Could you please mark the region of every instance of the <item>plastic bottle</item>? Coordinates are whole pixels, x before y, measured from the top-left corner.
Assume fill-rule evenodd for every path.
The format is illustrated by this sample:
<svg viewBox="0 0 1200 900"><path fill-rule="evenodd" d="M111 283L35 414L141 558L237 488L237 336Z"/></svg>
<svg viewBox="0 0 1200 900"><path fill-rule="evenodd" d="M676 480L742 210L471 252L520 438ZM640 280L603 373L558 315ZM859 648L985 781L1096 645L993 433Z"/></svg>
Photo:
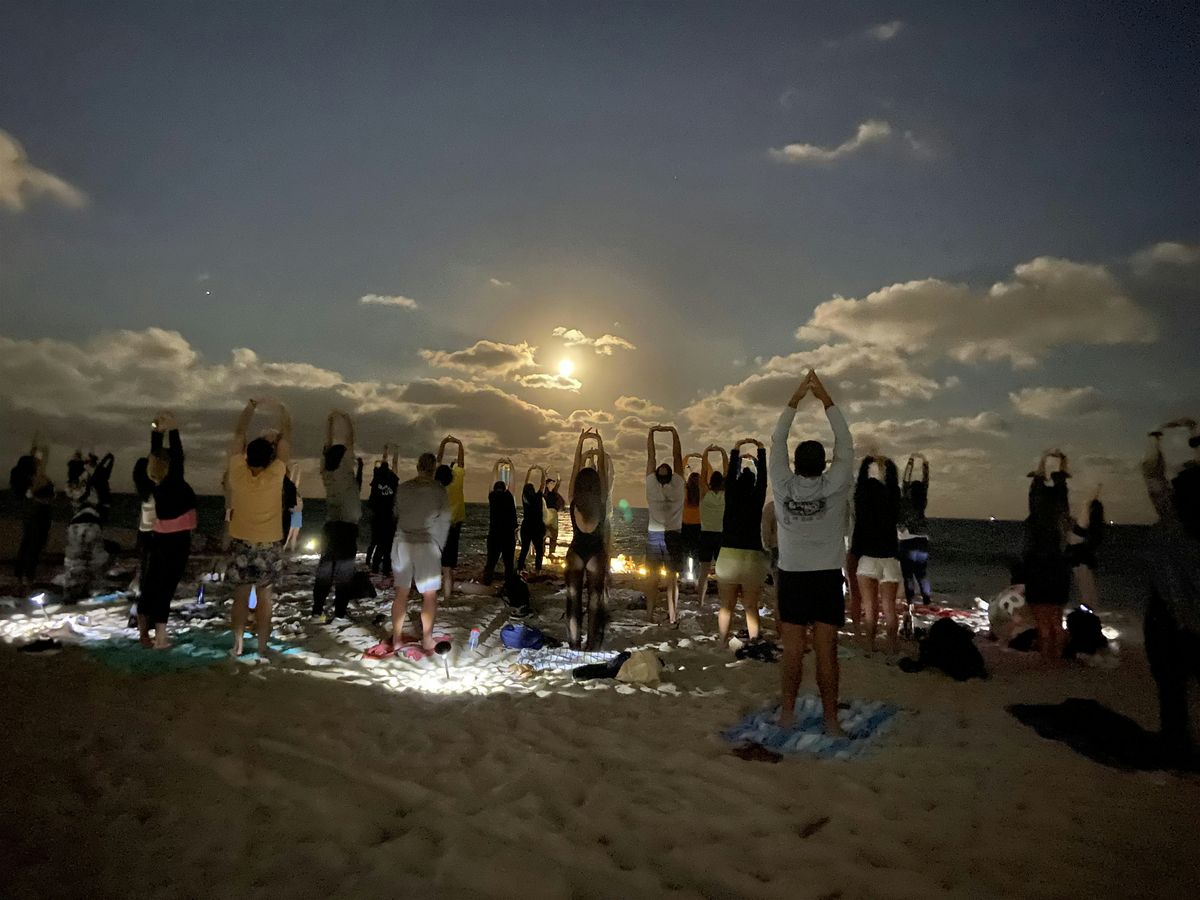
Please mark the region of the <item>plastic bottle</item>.
<svg viewBox="0 0 1200 900"><path fill-rule="evenodd" d="M477 648L480 639L481 631L479 627L475 627L471 629L469 637L468 647L473 650Z"/></svg>
<svg viewBox="0 0 1200 900"><path fill-rule="evenodd" d="M201 582L198 587L196 599L196 605L201 607L204 603L205 591L205 586L203 582Z"/></svg>
<svg viewBox="0 0 1200 900"><path fill-rule="evenodd" d="M248 607L252 610L256 608L257 604L256 587L252 586L250 594L248 603Z"/></svg>

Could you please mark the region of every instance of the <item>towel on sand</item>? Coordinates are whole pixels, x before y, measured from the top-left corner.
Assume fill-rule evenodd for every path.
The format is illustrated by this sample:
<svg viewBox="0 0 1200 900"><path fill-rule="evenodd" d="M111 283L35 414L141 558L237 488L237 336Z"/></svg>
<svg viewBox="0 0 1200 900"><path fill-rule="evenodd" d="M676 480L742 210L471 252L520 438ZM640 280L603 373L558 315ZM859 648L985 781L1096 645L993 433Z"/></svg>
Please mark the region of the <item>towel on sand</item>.
<svg viewBox="0 0 1200 900"><path fill-rule="evenodd" d="M229 631L214 632L189 629L171 635L173 644L168 650L155 650L142 647L136 639L119 638L115 637L103 640L84 641L81 646L89 653L113 669L134 674L152 674L182 671L210 666L228 658L232 643L232 636ZM284 654L297 652L297 647L270 641L268 645L271 650ZM246 649L251 652L255 648L254 640L246 640Z"/></svg>
<svg viewBox="0 0 1200 900"><path fill-rule="evenodd" d="M731 744L758 744L784 755L806 754L828 759L848 760L858 756L874 743L876 737L892 720L898 712L897 708L878 701L851 700L839 709L838 720L851 739L828 737L824 731L822 710L819 698L813 695L801 695L796 702L796 725L790 730L781 729L776 723L778 706L754 712L720 735Z"/></svg>

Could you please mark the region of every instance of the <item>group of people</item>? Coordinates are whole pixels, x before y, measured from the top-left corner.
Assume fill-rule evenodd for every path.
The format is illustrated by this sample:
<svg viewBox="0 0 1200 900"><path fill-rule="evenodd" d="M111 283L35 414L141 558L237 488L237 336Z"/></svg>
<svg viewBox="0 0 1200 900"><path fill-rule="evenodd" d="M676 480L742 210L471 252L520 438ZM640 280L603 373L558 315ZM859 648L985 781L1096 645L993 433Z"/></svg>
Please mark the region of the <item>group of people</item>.
<svg viewBox="0 0 1200 900"><path fill-rule="evenodd" d="M837 638L848 613L867 653L875 651L881 614L887 650L896 652L900 628L899 587L908 603L930 600L927 508L930 468L923 454L912 455L902 473L894 461L872 449L854 471L855 446L846 420L816 372L809 370L782 411L768 447L753 437L684 457L676 428L658 425L648 429L645 485L648 516L645 596L651 621L664 591L668 623L678 624L680 576L689 557L702 598L713 573L717 583L719 640L725 645L740 601L750 641L760 638L759 606L768 580L773 581L776 619L782 646L780 726L790 727L807 649L812 648L827 731L839 735ZM613 467L598 430L585 427L578 437L565 499L544 467L529 467L520 494L523 515L518 522L510 458L493 465L484 583L502 562L507 586L533 557L535 569L558 550L558 513L565 508L573 530L564 561L568 645L575 649L599 650L604 640L611 540ZM299 470L290 466L293 422L282 402L251 399L235 424L224 478L234 654L240 656L253 593L259 655L267 653L274 588L301 525ZM436 451L419 454L415 477L400 482L397 452L387 446L373 471L367 503L372 515L366 564L376 573L389 562L395 591L392 613L394 641L400 645L410 588L421 594L421 647L431 653L439 596L453 593L464 521L465 446L448 435ZM1200 556L1196 496L1200 462L1168 480L1156 431L1144 474L1159 520L1146 623L1147 647L1162 698L1164 731L1186 736L1186 681L1200 674ZM1096 551L1105 525L1098 489L1079 518L1070 514L1067 456L1058 449L1047 451L1031 476L1023 567L1026 600L1036 622L1040 649L1048 658L1062 656L1062 611L1074 579L1085 602L1095 598ZM133 479L140 502L136 620L144 646L169 647L166 628L170 603L184 574L197 521L195 494L185 478L184 451L175 417L164 411L153 420L149 453L134 466ZM320 465L326 501L323 547L313 583L313 616L321 616L332 592L335 616L345 616L354 592L364 461L355 453L355 430L349 415L335 410L327 419ZM68 462L66 492L72 507L65 548L64 599L87 597L108 565L102 528L108 516L113 457L78 453ZM27 503L16 573L24 584L33 578L47 539L54 486L47 476L47 447L37 441L12 470L11 486ZM832 458L816 440L803 440L789 453L789 438L798 405L809 395L822 404L834 436ZM278 422L251 439L251 422L261 408L275 408ZM1195 422L1184 419L1163 427L1190 427L1192 447L1200 443ZM670 437L670 459L659 459L656 435Z"/></svg>

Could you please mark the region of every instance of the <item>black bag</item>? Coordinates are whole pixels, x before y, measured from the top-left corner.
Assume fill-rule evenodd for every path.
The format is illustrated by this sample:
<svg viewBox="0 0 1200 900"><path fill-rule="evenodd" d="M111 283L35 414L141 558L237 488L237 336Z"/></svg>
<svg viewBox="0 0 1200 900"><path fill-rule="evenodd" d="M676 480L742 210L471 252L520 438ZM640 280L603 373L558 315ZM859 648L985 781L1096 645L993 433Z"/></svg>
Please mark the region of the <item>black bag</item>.
<svg viewBox="0 0 1200 900"><path fill-rule="evenodd" d="M370 599L376 598L377 594L368 572L359 570L355 572L351 582L351 599L355 600Z"/></svg>
<svg viewBox="0 0 1200 900"><path fill-rule="evenodd" d="M906 659L900 661L900 668L907 672L916 672L929 667L939 668L948 675L962 682L973 677L988 678L982 655L974 643L974 633L966 626L947 618L940 618L933 623L927 636L920 641L918 660Z"/></svg>
<svg viewBox="0 0 1200 900"><path fill-rule="evenodd" d="M1064 652L1066 659L1079 654L1091 655L1107 647L1108 639L1103 635L1101 620L1092 612L1077 608L1066 616L1066 624L1068 635Z"/></svg>
<svg viewBox="0 0 1200 900"><path fill-rule="evenodd" d="M519 577L515 575L505 581L503 595L509 605L513 608L523 610L529 608L530 600L530 591L528 585Z"/></svg>

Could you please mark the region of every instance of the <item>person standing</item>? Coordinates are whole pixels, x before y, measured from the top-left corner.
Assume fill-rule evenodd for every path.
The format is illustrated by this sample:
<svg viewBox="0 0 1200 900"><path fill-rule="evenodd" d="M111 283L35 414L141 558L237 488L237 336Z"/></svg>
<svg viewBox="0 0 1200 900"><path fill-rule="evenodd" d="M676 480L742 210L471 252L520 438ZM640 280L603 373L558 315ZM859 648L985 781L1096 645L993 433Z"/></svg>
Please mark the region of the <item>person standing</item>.
<svg viewBox="0 0 1200 900"><path fill-rule="evenodd" d="M930 548L926 515L930 474L929 463L923 454L914 454L908 458L901 484L900 511L898 526L899 554L907 604L912 605L919 594L923 604L928 604L932 596L927 571ZM914 463L918 458L921 462L921 476L918 480L913 477Z"/></svg>
<svg viewBox="0 0 1200 900"><path fill-rule="evenodd" d="M326 496L326 517L324 527L324 545L315 575L312 616L316 618L324 617L324 605L332 587L335 595L334 618L346 619L352 589L358 545L358 531L361 514L361 497L362 461L354 455L355 435L353 422L345 412L335 410L328 415L321 474ZM335 425L339 420L344 426L344 442L334 442Z"/></svg>
<svg viewBox="0 0 1200 900"><path fill-rule="evenodd" d="M546 538L546 553L552 559L556 556L559 530L559 513L564 507L565 501L558 489L559 485L558 479L552 476L547 478L542 492L542 496L545 512Z"/></svg>
<svg viewBox="0 0 1200 900"><path fill-rule="evenodd" d="M441 560L451 523L451 510L446 490L434 477L438 464L435 454L427 452L418 457L416 476L398 486L395 501L397 528L392 550L393 583L395 592L392 610L393 644L398 649L403 643L402 633L410 590L415 587L422 598L422 647L427 653L434 650L433 630L438 608L438 592L442 585Z"/></svg>
<svg viewBox="0 0 1200 900"><path fill-rule="evenodd" d="M590 651L599 650L602 646L607 618L605 599L609 571L608 540L608 517L610 505L607 493L609 463L600 434L593 428L582 429L577 445L569 485L572 538L565 557L565 582L568 641L570 648L578 651L581 647L585 593L588 622L586 649ZM595 440L595 453L589 455L597 467L583 466L585 441Z"/></svg>
<svg viewBox="0 0 1200 900"><path fill-rule="evenodd" d="M232 657L242 656L245 627L250 614L249 600L252 589L256 595L257 652L260 660L267 658L275 586L282 569L282 542L281 499L292 443L292 421L286 407L278 401L250 399L239 417L228 449L227 502L229 513L230 561L225 579L234 586L232 614L233 640ZM279 410L280 422L278 439L275 443L263 436L247 441L247 432L258 406L274 404Z"/></svg>
<svg viewBox="0 0 1200 900"><path fill-rule="evenodd" d="M892 460L882 455L868 455L861 463L854 494L854 523L851 551L857 558L856 575L863 604L864 626L862 636L864 653L875 652L879 611L883 611L888 654L898 653L898 620L896 602L901 575L897 531L900 502L900 489L897 468Z"/></svg>
<svg viewBox="0 0 1200 900"><path fill-rule="evenodd" d="M678 625L678 609L679 576L683 566L683 547L682 528L686 489L685 481L681 474L683 463L680 439L675 427L658 425L649 429L647 440L647 461L646 488L649 517L646 560L647 574L645 585L648 621L654 621L661 580L665 571L668 618L670 625ZM666 433L672 436L672 464L656 462L655 433Z"/></svg>
<svg viewBox="0 0 1200 900"><path fill-rule="evenodd" d="M23 592L36 578L39 563L48 539L51 522L51 505L54 495L54 484L46 475L48 446L39 445L36 436L28 454L19 458L17 465L10 471L10 487L14 495L22 499L22 537L15 564L14 573Z"/></svg>
<svg viewBox="0 0 1200 900"><path fill-rule="evenodd" d="M713 445L704 452L702 478L702 493L700 509L699 562L696 577L697 592L702 602L706 594L710 577L713 572L721 550L726 497L725 492L725 480L730 462L724 449ZM713 471L709 462L709 455L714 452L721 455L721 468Z"/></svg>
<svg viewBox="0 0 1200 900"><path fill-rule="evenodd" d="M86 598L101 581L109 558L103 542L102 527L107 518L110 494L109 481L115 458L111 453L99 460L91 453L86 459L78 452L68 464L68 479L66 493L72 504L72 515L67 530L64 558L64 601L74 603Z"/></svg>
<svg viewBox="0 0 1200 900"><path fill-rule="evenodd" d="M299 464L289 466L288 473L285 477L283 496L284 514L284 530L286 535L283 547L284 553L293 553L298 550L299 540L303 522L303 498L300 490L301 478L301 468Z"/></svg>
<svg viewBox="0 0 1200 900"><path fill-rule="evenodd" d="M399 481L395 468L389 464L389 445L385 445L382 458L374 467L367 504L371 514L371 540L368 546L366 559L370 571L375 574L383 573L385 563L390 567L390 555L395 533L395 494Z"/></svg>
<svg viewBox="0 0 1200 900"><path fill-rule="evenodd" d="M1060 450L1052 449L1043 454L1035 471L1030 473L1031 481L1028 497L1029 514L1025 522L1025 542L1024 557L1026 605L1033 615L1038 633L1039 649L1044 660L1050 662L1061 660L1065 646L1062 610L1069 599L1071 576L1070 562L1066 550L1073 522L1070 510L1067 482L1069 476L1067 456ZM1048 473L1048 461L1057 459L1057 469Z"/></svg>
<svg viewBox="0 0 1200 900"><path fill-rule="evenodd" d="M516 546L516 532L518 525L514 498L503 480L497 479L494 483L488 498L489 506L489 529L487 539L487 554L481 583L487 585L492 583L497 562L502 560L504 569L504 584L508 584L514 576L514 557Z"/></svg>
<svg viewBox="0 0 1200 900"><path fill-rule="evenodd" d="M795 704L802 678L802 661L807 648L807 630L811 625L816 655L816 674L827 734L845 736L837 718L839 670L837 656L838 631L845 624L842 566L845 555L846 504L853 477L853 439L845 419L815 372L810 369L783 411L773 433L769 461L779 541L778 607L784 651L781 678L782 701L778 725L786 729L793 727ZM816 440L804 440L794 449L794 472L789 465L788 437L800 400L810 391L823 405L834 435L834 454L827 472L824 446Z"/></svg>
<svg viewBox="0 0 1200 900"><path fill-rule="evenodd" d="M149 559L138 603L138 622L140 637L144 646L150 645L149 629L154 628L153 648L162 650L169 647L167 628L171 603L185 571L190 554L192 534L197 526L196 495L184 476L184 454L179 430L173 413L163 411L156 416L151 434L150 467L153 482L151 493L154 510L153 534L150 543ZM167 437L167 449L163 447L164 433Z"/></svg>
<svg viewBox="0 0 1200 900"><path fill-rule="evenodd" d="M528 471L522 493L522 519L520 529L521 544L517 568L517 572L523 572L531 549L535 558L535 572L540 573L542 569L545 537L545 511L542 498L545 485L545 471L539 466L531 466ZM539 481L536 486L532 481L535 470L539 473Z"/></svg>
<svg viewBox="0 0 1200 900"><path fill-rule="evenodd" d="M438 454L438 480L445 487L451 511L450 527L442 553L442 563L443 595L448 598L454 593L462 530L466 521L465 480L465 448L461 440L448 434L440 444ZM448 464L444 463L445 450L451 445L457 445L456 457Z"/></svg>
<svg viewBox="0 0 1200 900"><path fill-rule="evenodd" d="M733 613L740 594L746 618L748 636L752 641L760 636L759 605L768 569L768 560L762 540L767 487L767 456L764 444L748 437L737 443L730 454L725 483L721 539L721 552L716 564L720 609L718 614L719 644L726 647ZM747 444L757 447L756 467L753 471L744 464L740 449Z"/></svg>

